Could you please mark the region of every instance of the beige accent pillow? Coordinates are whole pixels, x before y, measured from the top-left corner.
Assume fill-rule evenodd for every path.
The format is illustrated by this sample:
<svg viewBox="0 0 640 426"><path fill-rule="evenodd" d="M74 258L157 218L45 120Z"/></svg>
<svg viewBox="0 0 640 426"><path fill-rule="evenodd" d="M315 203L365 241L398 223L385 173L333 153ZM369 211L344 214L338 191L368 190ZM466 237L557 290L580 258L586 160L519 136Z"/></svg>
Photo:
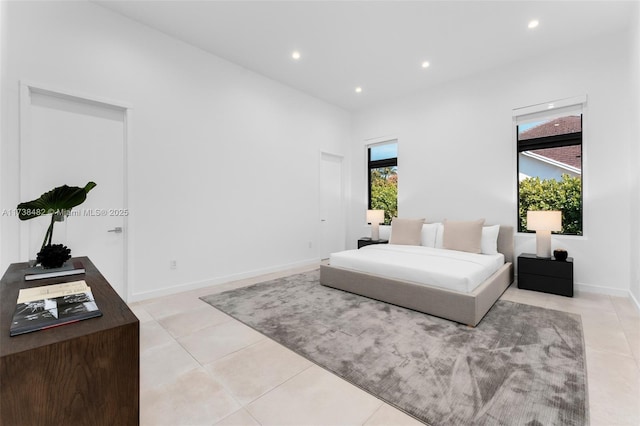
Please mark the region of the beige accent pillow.
<svg viewBox="0 0 640 426"><path fill-rule="evenodd" d="M482 231L485 220L481 219L474 221L444 221L443 248L453 250L463 251L473 253L481 253L482 245Z"/></svg>
<svg viewBox="0 0 640 426"><path fill-rule="evenodd" d="M422 227L426 219L407 219L393 218L391 225L391 238L389 242L391 244L406 245L414 245L418 246L421 245Z"/></svg>

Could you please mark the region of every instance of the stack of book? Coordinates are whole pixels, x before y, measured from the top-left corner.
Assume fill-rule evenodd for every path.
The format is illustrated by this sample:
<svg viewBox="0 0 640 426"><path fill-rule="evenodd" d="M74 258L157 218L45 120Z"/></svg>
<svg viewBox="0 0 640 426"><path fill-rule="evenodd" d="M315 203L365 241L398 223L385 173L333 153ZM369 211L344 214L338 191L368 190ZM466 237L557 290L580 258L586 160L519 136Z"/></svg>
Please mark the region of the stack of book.
<svg viewBox="0 0 640 426"><path fill-rule="evenodd" d="M34 266L26 270L24 277L27 281L33 280L67 276L81 274L85 273L84 265L79 261L69 261L59 268L44 268L41 266Z"/></svg>
<svg viewBox="0 0 640 426"><path fill-rule="evenodd" d="M24 289L20 290L15 311L10 329L10 336L18 335L71 323L90 318L102 316L102 312L98 308L90 288L85 281L81 280L67 283L57 284Z"/></svg>

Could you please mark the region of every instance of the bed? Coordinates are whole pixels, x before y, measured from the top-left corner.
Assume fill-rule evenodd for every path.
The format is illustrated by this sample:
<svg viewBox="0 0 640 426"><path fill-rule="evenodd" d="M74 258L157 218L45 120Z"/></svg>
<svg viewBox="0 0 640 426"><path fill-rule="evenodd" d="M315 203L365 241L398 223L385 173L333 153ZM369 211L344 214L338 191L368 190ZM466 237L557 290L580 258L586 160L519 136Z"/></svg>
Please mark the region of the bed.
<svg viewBox="0 0 640 426"><path fill-rule="evenodd" d="M432 278L435 285L428 282L418 282L416 274L426 275L420 271L401 271L390 278L385 265L379 266L375 273L361 270L357 263L350 266L340 266L343 262L334 257L333 264L320 266L320 283L324 285L447 319L475 327L513 281L514 277L513 265L514 251L513 241L514 235L513 227L500 225L497 240L497 251L504 262L497 266L497 269L486 278L482 277L478 283L461 281L457 283L443 284L437 275ZM383 259L385 249L391 251L394 247L368 246L360 250L368 249L375 259ZM392 256L403 256L402 251L411 257L412 249L404 246L398 253L394 252ZM357 254L356 251L348 251L343 256Z"/></svg>

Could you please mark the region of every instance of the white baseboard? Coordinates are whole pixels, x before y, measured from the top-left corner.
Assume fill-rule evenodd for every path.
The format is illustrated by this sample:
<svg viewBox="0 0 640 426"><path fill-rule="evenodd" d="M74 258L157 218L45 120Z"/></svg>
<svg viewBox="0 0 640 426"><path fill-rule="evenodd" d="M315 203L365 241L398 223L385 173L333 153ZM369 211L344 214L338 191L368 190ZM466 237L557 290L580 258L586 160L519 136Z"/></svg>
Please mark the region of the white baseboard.
<svg viewBox="0 0 640 426"><path fill-rule="evenodd" d="M630 290L629 292L629 296L634 303L639 312L640 312L640 303L638 300Z"/></svg>
<svg viewBox="0 0 640 426"><path fill-rule="evenodd" d="M291 263L273 266L265 268L208 279L185 283L170 287L146 292L134 293L129 297L128 303L138 302L158 297L166 296L183 292L221 284L239 280L251 278L276 272L284 271L290 269L298 268L320 263L320 259L314 258Z"/></svg>
<svg viewBox="0 0 640 426"><path fill-rule="evenodd" d="M630 291L627 289L617 289L608 287L591 285L588 284L574 283L574 289L578 292L596 293L601 294L620 297L627 297L630 295Z"/></svg>
<svg viewBox="0 0 640 426"><path fill-rule="evenodd" d="M138 302L158 297L166 296L183 292L226 283L239 280L253 278L258 276L312 265L320 263L320 259L314 258L286 264L278 265L260 269L203 280L181 284L174 286L157 290L132 294L129 299L128 303ZM598 286L578 283L574 283L574 288L576 292L584 292L602 294L620 297L629 297L640 312L640 303L628 289L616 289L608 287Z"/></svg>

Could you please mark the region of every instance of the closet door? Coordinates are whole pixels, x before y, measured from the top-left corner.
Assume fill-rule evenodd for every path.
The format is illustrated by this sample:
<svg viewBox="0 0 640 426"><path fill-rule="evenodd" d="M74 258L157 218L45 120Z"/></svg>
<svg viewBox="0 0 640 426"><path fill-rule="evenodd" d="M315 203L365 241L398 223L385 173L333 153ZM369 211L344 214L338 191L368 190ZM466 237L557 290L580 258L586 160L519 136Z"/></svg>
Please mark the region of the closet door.
<svg viewBox="0 0 640 426"><path fill-rule="evenodd" d="M343 157L322 153L320 163L320 230L319 251L320 259L327 259L331 253L341 251L345 249L345 223L344 200L343 175Z"/></svg>
<svg viewBox="0 0 640 426"><path fill-rule="evenodd" d="M98 268L122 298L126 300L125 245L126 218L128 214L125 195L125 152L127 129L126 119L127 113L126 108L29 86L23 86L22 96L21 139L21 202L37 198L43 193L61 185L84 187L91 180L98 185L88 193L87 201L72 210L72 215L54 225L53 243L63 243L72 250L72 256L88 256ZM48 215L24 222L22 230L22 260L34 259L42 244L50 219Z"/></svg>

